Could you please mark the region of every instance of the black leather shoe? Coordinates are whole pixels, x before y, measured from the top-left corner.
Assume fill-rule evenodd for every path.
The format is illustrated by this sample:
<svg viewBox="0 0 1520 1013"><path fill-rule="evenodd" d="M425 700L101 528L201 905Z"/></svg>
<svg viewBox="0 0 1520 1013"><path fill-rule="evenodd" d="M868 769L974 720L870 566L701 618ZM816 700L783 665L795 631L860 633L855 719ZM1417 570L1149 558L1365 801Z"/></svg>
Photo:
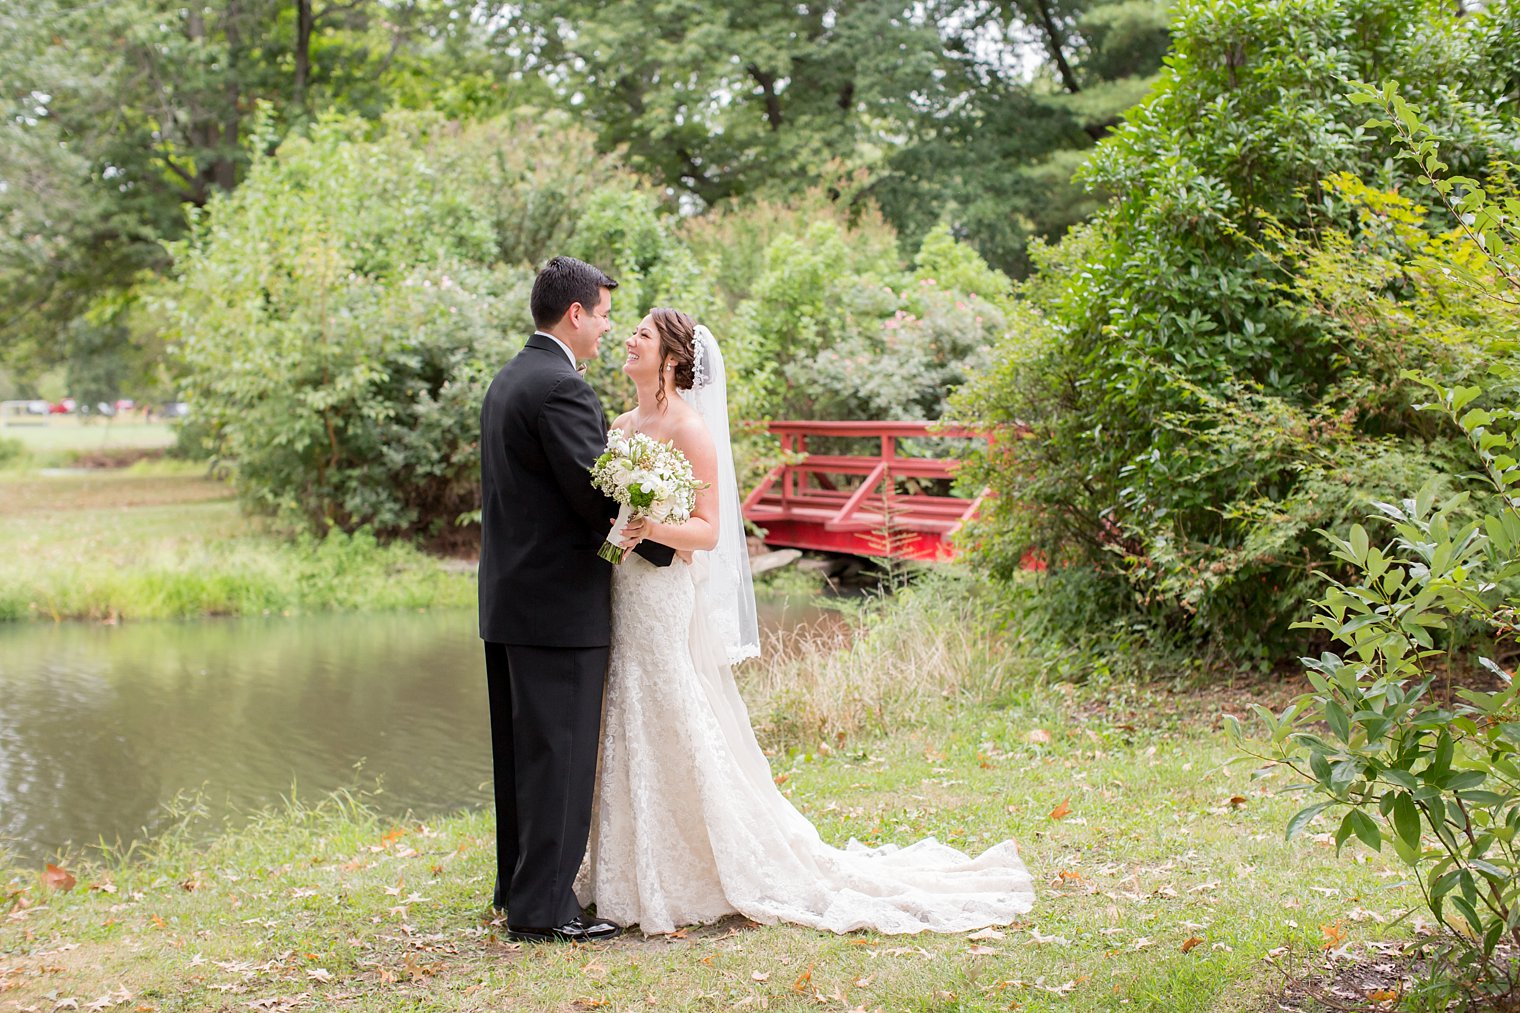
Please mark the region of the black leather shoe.
<svg viewBox="0 0 1520 1013"><path fill-rule="evenodd" d="M560 926L549 928L528 927L508 925L508 938L515 941L532 942L566 941L587 943L610 940L621 934L622 928L614 923L603 920L589 920L580 916Z"/></svg>

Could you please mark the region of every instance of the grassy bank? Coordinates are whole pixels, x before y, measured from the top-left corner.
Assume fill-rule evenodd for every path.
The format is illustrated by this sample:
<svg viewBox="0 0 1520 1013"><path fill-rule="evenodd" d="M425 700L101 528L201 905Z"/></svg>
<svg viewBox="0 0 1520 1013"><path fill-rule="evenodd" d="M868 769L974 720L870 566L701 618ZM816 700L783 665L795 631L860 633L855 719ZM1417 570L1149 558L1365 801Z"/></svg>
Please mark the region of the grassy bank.
<svg viewBox="0 0 1520 1013"><path fill-rule="evenodd" d="M917 937L835 936L787 926L759 927L737 918L669 938L631 937L590 948L511 945L500 927L479 920L492 880L492 826L480 813L428 823L386 821L346 796L273 812L204 846L193 832L163 840L127 860L68 866L79 882L61 891L31 871L12 878L0 931L0 1011L100 1006L148 1011L273 1009L416 1010L756 1009L919 1010L1255 1010L1272 1008L1286 975L1342 965L1394 948L1409 933L1398 912L1419 905L1418 891L1380 858L1338 857L1322 826L1284 844L1281 827L1296 807L1279 773L1238 762L1220 733L1221 716L1281 693L1256 686L1200 694L1050 684L1004 640L975 632L976 607L941 590L897 605L846 654L815 638L773 653L741 680L783 789L831 842L907 843L931 834L972 852L1004 837L1016 837L1039 886L1035 910L1013 926L989 933ZM932 638L961 621L935 657L893 658L891 645ZM842 700L855 731L816 722ZM821 673L810 690L787 686L789 670ZM890 683L907 686L887 700L871 692Z"/></svg>
<svg viewBox="0 0 1520 1013"><path fill-rule="evenodd" d="M134 417L112 418L65 416L31 417L6 418L0 429L0 467L26 467L39 468L68 467L82 459L162 451L174 444L177 434L176 423L164 421L146 422Z"/></svg>
<svg viewBox="0 0 1520 1013"><path fill-rule="evenodd" d="M47 619L129 620L282 613L336 609L385 609L464 606L474 601L474 579L406 546L380 546L364 535L293 542L267 531L240 512L227 485L207 475L205 465L153 460L126 468L51 475L35 469L0 471L0 620Z"/></svg>

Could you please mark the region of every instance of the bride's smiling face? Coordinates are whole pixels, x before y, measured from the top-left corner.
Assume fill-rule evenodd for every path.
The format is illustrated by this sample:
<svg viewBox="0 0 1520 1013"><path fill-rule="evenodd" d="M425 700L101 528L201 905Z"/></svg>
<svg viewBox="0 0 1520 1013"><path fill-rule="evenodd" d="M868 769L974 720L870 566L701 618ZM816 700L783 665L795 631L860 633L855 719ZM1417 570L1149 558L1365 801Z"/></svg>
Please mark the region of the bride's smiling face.
<svg viewBox="0 0 1520 1013"><path fill-rule="evenodd" d="M653 322L652 316L646 316L639 324L634 333L625 340L626 360L622 368L625 375L636 381L647 378L657 378L659 371L660 339Z"/></svg>

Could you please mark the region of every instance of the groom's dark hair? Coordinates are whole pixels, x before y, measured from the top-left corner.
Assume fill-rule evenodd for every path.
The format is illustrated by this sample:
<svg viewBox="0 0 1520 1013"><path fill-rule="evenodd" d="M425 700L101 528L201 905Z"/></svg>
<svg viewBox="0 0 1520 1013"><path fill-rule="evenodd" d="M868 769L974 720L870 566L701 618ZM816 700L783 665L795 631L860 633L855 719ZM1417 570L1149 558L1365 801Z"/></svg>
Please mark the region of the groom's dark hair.
<svg viewBox="0 0 1520 1013"><path fill-rule="evenodd" d="M615 289L619 284L593 265L568 256L555 256L537 274L530 296L530 306L535 326L545 328L555 325L562 319L572 304L579 302L588 313L599 303L601 289Z"/></svg>

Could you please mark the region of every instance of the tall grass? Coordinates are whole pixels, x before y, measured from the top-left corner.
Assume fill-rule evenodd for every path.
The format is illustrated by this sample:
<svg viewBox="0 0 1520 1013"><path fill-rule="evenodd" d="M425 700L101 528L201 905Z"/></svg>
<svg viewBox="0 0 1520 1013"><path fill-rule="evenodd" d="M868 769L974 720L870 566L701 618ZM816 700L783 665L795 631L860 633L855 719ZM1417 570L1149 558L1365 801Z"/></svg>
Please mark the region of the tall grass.
<svg viewBox="0 0 1520 1013"><path fill-rule="evenodd" d="M930 573L889 595L878 594L856 613L837 623L771 633L760 658L739 667L735 677L765 740L803 746L898 730L914 725L947 704L994 701L1013 681L1027 682L1034 664L1005 633L993 595L977 577L955 568Z"/></svg>

